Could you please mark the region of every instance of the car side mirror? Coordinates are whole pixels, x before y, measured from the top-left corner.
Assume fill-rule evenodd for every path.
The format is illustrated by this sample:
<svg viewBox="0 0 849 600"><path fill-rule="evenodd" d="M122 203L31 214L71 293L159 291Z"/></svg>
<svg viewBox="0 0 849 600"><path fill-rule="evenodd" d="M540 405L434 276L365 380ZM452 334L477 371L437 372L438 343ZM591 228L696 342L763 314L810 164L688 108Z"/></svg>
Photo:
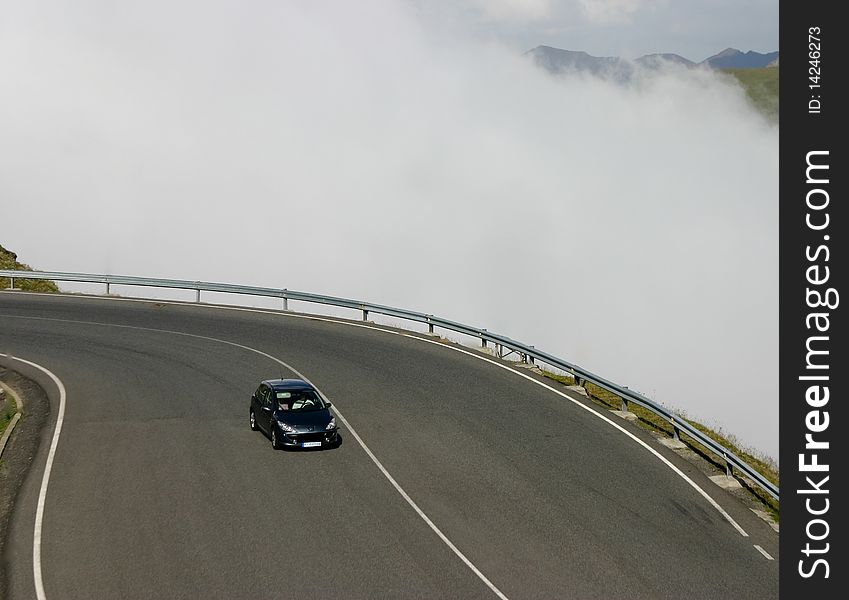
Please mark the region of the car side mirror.
<svg viewBox="0 0 849 600"><path fill-rule="evenodd" d="M330 402L325 402L326 407L331 407L332 405L332 403Z"/></svg>

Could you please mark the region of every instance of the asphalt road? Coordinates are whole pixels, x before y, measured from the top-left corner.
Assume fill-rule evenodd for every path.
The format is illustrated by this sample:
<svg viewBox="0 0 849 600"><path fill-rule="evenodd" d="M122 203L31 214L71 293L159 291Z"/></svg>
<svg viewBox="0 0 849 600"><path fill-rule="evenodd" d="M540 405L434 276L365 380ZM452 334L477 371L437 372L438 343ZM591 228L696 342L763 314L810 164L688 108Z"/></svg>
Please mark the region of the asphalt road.
<svg viewBox="0 0 849 600"><path fill-rule="evenodd" d="M344 426L340 448L320 451L274 452L265 436L248 428L248 398L261 379L292 375L271 356L304 373L335 405L388 472L447 539L508 599L778 598L778 563L764 558L755 545L778 557L778 535L744 506L632 424L616 421L658 450L713 496L749 535L745 537L674 471L628 436L584 409L510 371L440 345L365 328L297 317L187 305L0 293L0 351L38 363L54 372L67 388L67 406L44 509L41 562L45 593L49 599L133 598L497 598L496 594L446 543L402 496ZM28 477L18 494L4 551L8 597L13 600L33 597L33 518L56 411L54 406Z"/></svg>

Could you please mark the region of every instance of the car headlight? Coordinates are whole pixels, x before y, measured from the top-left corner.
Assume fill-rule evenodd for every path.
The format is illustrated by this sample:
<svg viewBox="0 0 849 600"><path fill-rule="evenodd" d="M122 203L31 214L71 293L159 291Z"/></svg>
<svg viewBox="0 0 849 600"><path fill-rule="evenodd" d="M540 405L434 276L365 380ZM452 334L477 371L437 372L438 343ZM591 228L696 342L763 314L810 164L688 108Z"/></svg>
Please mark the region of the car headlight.
<svg viewBox="0 0 849 600"><path fill-rule="evenodd" d="M282 421L277 422L281 430L285 432L289 432L290 433L295 431L295 427L287 423Z"/></svg>
<svg viewBox="0 0 849 600"><path fill-rule="evenodd" d="M333 416L327 425L326 428L328 430L335 429L336 427L336 423L335 416Z"/></svg>

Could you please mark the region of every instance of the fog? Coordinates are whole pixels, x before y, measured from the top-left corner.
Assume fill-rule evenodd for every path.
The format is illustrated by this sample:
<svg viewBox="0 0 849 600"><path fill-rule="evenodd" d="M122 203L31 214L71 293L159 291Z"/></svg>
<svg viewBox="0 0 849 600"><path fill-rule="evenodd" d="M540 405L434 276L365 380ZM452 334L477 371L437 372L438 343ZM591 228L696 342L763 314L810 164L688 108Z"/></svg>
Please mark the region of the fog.
<svg viewBox="0 0 849 600"><path fill-rule="evenodd" d="M704 70L645 73L628 87L588 78L555 78L536 67L516 50L422 17L412 5L388 0L243 4L235 2L150 2L118 8L107 2L46 3L20 7L0 28L0 243L41 270L97 272L243 283L337 295L428 312L508 335L583 366L735 436L748 447L778 459L778 131L749 106L742 89Z"/></svg>

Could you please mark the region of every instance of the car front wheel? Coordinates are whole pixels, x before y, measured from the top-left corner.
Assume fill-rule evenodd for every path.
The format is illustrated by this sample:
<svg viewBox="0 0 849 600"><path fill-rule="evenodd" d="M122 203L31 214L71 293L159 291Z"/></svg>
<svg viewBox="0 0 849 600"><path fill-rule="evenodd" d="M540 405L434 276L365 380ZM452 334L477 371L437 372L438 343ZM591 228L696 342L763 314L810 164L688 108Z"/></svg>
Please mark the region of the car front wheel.
<svg viewBox="0 0 849 600"><path fill-rule="evenodd" d="M256 421L255 413L254 412L252 408L250 411L250 426L251 430L255 431L258 429Z"/></svg>
<svg viewBox="0 0 849 600"><path fill-rule="evenodd" d="M277 432L277 426L272 425L270 434L272 447L276 450L280 449L282 446L281 441Z"/></svg>

